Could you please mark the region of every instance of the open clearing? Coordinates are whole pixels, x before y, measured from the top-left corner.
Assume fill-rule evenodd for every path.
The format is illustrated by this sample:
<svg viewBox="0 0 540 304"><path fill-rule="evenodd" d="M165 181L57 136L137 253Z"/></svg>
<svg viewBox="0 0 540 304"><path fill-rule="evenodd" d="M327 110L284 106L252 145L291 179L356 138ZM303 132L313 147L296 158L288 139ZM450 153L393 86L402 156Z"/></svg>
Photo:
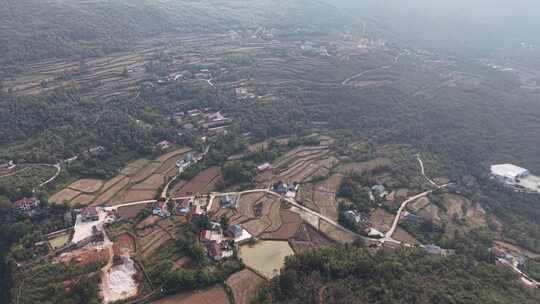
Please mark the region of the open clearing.
<svg viewBox="0 0 540 304"><path fill-rule="evenodd" d="M384 233L390 230L391 227L393 223L395 216L380 208L378 208L371 214L370 218L370 222L373 224L373 228L374 228L379 231Z"/></svg>
<svg viewBox="0 0 540 304"><path fill-rule="evenodd" d="M121 207L117 209L118 215L122 218L127 219L131 219L135 217L141 210L145 209L148 205L146 204L138 204L140 205L136 205Z"/></svg>
<svg viewBox="0 0 540 304"><path fill-rule="evenodd" d="M68 233L64 233L59 235L58 235L48 241L52 248L54 250L63 246L68 243L70 236Z"/></svg>
<svg viewBox="0 0 540 304"><path fill-rule="evenodd" d="M319 229L321 233L325 234L328 238L338 243L346 244L347 243L351 243L355 241L359 237L348 231L339 228L331 224L324 220L320 220Z"/></svg>
<svg viewBox="0 0 540 304"><path fill-rule="evenodd" d="M99 195L96 199L92 204L93 206L97 206L105 204L110 202L113 197L125 187L129 184L129 179L128 177L124 177L107 190Z"/></svg>
<svg viewBox="0 0 540 304"><path fill-rule="evenodd" d="M235 304L250 304L256 297L260 289L266 280L254 272L248 269L244 269L231 275L227 280L226 283L231 289L234 298Z"/></svg>
<svg viewBox="0 0 540 304"><path fill-rule="evenodd" d="M246 265L268 279L272 278L279 274L280 269L284 266L284 260L286 256L293 255L294 253L288 242L282 241L260 241L253 245L248 244L240 247L238 255Z"/></svg>
<svg viewBox="0 0 540 304"><path fill-rule="evenodd" d="M88 205L93 201L95 197L94 195L86 194L80 194L71 201L71 205Z"/></svg>
<svg viewBox="0 0 540 304"><path fill-rule="evenodd" d="M78 195L82 193L81 192L67 188L66 188L55 194L49 198L49 202L55 204L60 204L64 202L65 201L69 202Z"/></svg>
<svg viewBox="0 0 540 304"><path fill-rule="evenodd" d="M190 195L195 194L202 194L202 192L212 190L207 187L212 181L218 177L220 171L219 167L210 167L197 174L196 176L183 185L179 184L174 187L172 191L172 196L177 197L181 197Z"/></svg>
<svg viewBox="0 0 540 304"><path fill-rule="evenodd" d="M152 302L154 304L229 304L228 295L221 286L217 285L213 287L206 290L179 294L171 296Z"/></svg>
<svg viewBox="0 0 540 304"><path fill-rule="evenodd" d="M91 194L96 192L100 190L100 189L103 185L103 181L102 180L94 179L81 179L77 181L67 187L84 193Z"/></svg>

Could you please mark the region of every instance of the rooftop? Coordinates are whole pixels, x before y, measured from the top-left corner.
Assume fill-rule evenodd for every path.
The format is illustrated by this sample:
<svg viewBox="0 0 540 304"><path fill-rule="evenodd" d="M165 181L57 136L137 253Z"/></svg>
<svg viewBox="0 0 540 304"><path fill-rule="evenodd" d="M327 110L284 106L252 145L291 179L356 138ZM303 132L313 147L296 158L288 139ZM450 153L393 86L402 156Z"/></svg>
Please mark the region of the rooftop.
<svg viewBox="0 0 540 304"><path fill-rule="evenodd" d="M511 164L499 164L495 165L491 165L491 173L500 176L510 178L515 178L523 175L528 173L528 170L524 168Z"/></svg>

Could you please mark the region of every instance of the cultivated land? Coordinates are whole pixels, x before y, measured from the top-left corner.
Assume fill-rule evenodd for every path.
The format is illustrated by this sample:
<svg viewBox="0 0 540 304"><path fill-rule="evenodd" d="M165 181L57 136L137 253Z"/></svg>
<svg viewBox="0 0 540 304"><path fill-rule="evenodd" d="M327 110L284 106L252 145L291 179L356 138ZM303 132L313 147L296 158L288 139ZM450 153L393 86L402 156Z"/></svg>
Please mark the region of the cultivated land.
<svg viewBox="0 0 540 304"><path fill-rule="evenodd" d="M28 69L3 83L5 89L21 95L35 95L73 84L83 97L114 104L120 98L128 98L133 106L144 108L145 88L152 87L151 99L166 90L172 100L164 99L167 110L173 111L188 103L200 102L201 95L211 103L216 102L208 92L195 92L196 97L184 98L176 95L177 91L184 93L200 85L226 96L240 95L241 91L253 92L253 96L242 100L242 107L249 111L254 104L261 112L270 107L289 109L288 99L294 100L310 115L319 117L321 112L330 113L344 121L324 121L334 119L323 115L323 121L309 121L316 128L330 124L361 129L369 142L347 143L322 134L318 145L302 145L284 153L272 163L273 170L256 175L256 187L261 189L276 181L299 182L301 187L295 198L287 200L265 190L249 193L232 193L240 196L237 209L219 209L218 196L212 195L214 202L209 215L214 222L225 216L234 224L240 224L254 236L263 239L252 247L243 244L239 253L249 266L269 279L282 267L284 255L312 250L331 243L350 243L361 237L338 225L337 194L344 177L352 173L363 176L362 187L383 184L392 190L384 206L370 211L369 222L378 230L389 234L379 241L364 238L370 242L411 245L419 244L418 239L396 224L401 212L406 209L445 228L446 238L456 230L466 232L487 227L487 214L479 203L457 194L437 194L442 204L436 205L426 197L435 186L417 170L417 163L391 145L380 146L378 141L388 142L394 132L404 138L413 133L417 137L427 137L445 132L436 120L433 128L413 126L405 134L403 123L393 116L424 122L435 113L428 112L429 100L452 106L453 100L440 102L439 95L458 85L466 84L469 91L480 90L484 81L469 73L454 73L457 64L419 50L403 50L396 46L380 42L368 42L362 48L354 38L312 35L309 39L323 42L331 53L314 55L303 51L299 37L266 40L241 32L238 39L226 34L157 37L151 41L141 41L132 52L115 53L88 60L58 59L29 63ZM153 160L141 159L129 163L111 180L79 180L49 198L49 202L113 207L118 205L117 214L123 219L134 220L141 211L151 205L147 202L129 206L125 204L156 198L160 187L177 174L176 163L191 149L178 149ZM129 222L113 226L116 238L112 249L115 255L137 256L145 262L174 261L173 269L194 267L193 260L172 249L188 227L188 217L176 216L166 219L149 216L136 223ZM72 251L73 256L61 262L74 261L82 265L107 261L104 283L106 300L127 299L137 293L136 271L129 258L115 266L110 265L112 256L102 250ZM220 167L206 168L190 180L176 182L169 194L174 197L211 193L220 179ZM248 268L232 275L226 280L236 303L247 303L256 295L258 283L265 280ZM210 289L168 297L153 303L229 303L223 287L217 285ZM377 91L389 92L389 102L381 101L386 115L374 111L375 104L362 100L362 113L352 112L340 101L349 98L354 90L361 91L362 98L379 103ZM183 70L199 71L203 68L210 68L212 79L169 79L158 85L153 79L171 77ZM265 115L257 113L257 117L239 123L240 127L248 128L257 124L264 125ZM87 112L87 119L98 125L107 109ZM129 119L146 128L155 127L134 114ZM269 147L267 141L248 146L252 153ZM424 193L396 213L397 208L410 197L419 193ZM411 115L408 108L427 109L424 115ZM379 126L383 120L389 130L370 129L372 124ZM500 242L497 244L521 252L525 249ZM157 120L159 110L141 116ZM159 77L151 73L152 66L160 66ZM10 181L26 175L23 167ZM448 180L437 178L434 184L445 185ZM168 120L170 113L160 113L159 119ZM26 178L42 181L45 174ZM533 138L537 130L529 131L524 135ZM281 138L279 144L289 144L289 138ZM236 64L246 59L256 64ZM410 81L409 74L414 74L418 83ZM297 112L285 119L296 120ZM132 232L135 238L125 234L124 230ZM454 218L465 224L457 225Z"/></svg>
<svg viewBox="0 0 540 304"><path fill-rule="evenodd" d="M260 289L266 281L265 279L249 269L245 269L232 275L227 279L226 283L232 291L233 296L236 304L248 304L252 302L256 297Z"/></svg>

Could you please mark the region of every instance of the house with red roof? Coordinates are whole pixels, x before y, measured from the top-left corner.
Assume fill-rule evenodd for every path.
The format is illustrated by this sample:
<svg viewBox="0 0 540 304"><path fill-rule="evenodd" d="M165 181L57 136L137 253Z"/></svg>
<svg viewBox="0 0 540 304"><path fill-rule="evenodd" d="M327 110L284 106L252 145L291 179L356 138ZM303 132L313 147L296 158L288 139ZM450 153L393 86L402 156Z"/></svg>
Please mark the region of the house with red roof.
<svg viewBox="0 0 540 304"><path fill-rule="evenodd" d="M40 206L41 203L40 200L35 197L23 197L13 202L14 207L18 210L21 211L29 211L36 208Z"/></svg>

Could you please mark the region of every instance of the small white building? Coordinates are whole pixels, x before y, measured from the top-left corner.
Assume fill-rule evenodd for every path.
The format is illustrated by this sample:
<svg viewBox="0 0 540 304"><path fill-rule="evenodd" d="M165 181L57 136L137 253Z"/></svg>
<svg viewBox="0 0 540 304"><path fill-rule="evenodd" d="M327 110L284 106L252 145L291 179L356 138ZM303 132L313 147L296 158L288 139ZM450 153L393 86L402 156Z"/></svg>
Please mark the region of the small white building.
<svg viewBox="0 0 540 304"><path fill-rule="evenodd" d="M529 172L527 169L516 166L512 164L499 164L491 166L491 174L496 178L500 180L505 183L514 184L518 183L519 179L525 177L529 176Z"/></svg>

